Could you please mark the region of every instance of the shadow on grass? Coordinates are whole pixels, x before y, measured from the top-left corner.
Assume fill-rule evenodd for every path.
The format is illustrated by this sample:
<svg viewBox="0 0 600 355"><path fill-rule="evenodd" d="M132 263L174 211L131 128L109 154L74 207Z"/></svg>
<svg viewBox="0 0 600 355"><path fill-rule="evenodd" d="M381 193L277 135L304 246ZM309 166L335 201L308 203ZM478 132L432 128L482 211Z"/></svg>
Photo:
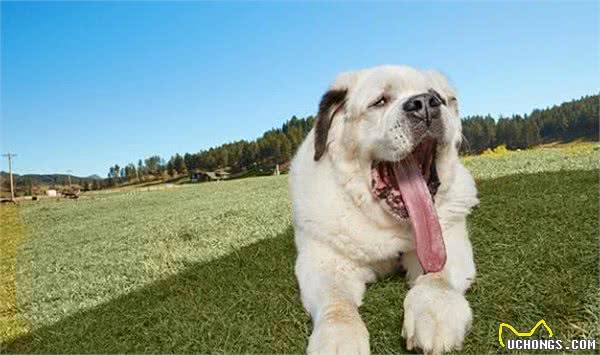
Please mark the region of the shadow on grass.
<svg viewBox="0 0 600 355"><path fill-rule="evenodd" d="M311 324L300 303L293 270L295 254L292 229L275 238L265 240L208 263L193 265L181 273L67 318L4 344L8 352L79 353L171 352L286 353L304 351ZM561 172L510 176L479 182L481 204L468 220L478 271L477 280L467 295L474 312L473 327L465 342L465 353L500 353L497 336L499 322L507 322L518 328L528 329L541 319L545 319L559 338L598 338L598 275L598 171L565 171ZM371 335L371 347L374 353L404 352L401 338L402 302L406 289L405 283L394 277L369 287L361 311Z"/></svg>
<svg viewBox="0 0 600 355"><path fill-rule="evenodd" d="M275 238L262 241L236 251L212 262L192 266L181 273L110 301L95 308L77 313L49 326L38 329L29 334L3 344L8 352L80 353L171 352L183 353L200 352L303 352L310 324L300 302L293 270L295 255L293 243L293 232L290 227L286 232Z"/></svg>

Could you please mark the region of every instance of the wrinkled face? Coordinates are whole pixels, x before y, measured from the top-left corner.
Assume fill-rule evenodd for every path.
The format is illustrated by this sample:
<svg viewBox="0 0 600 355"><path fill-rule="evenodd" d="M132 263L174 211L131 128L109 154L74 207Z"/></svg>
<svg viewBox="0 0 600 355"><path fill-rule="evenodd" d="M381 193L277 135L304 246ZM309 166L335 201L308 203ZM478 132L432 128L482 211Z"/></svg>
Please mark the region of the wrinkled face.
<svg viewBox="0 0 600 355"><path fill-rule="evenodd" d="M418 70L408 67L384 66L340 75L330 90L323 96L315 128L315 160L319 160L327 150L341 151L371 169L371 186L374 195L383 201L384 208L398 218L408 218L408 213L400 186L402 180L398 175L409 170L407 162L414 161L415 170L419 171L432 200L441 184L435 162L448 155L456 155L461 139L461 133L457 99L454 91L443 76L436 72ZM336 160L341 157L329 157Z"/></svg>

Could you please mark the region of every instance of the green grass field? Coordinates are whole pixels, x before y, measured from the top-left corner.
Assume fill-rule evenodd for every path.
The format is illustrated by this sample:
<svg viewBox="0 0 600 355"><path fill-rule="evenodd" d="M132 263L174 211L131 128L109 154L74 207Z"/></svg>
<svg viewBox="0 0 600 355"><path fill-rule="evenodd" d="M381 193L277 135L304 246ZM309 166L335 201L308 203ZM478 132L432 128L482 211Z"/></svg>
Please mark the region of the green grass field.
<svg viewBox="0 0 600 355"><path fill-rule="evenodd" d="M189 185L159 191L102 194L78 201L46 201L2 208L0 283L0 352L80 353L167 352L258 352L262 353L303 352L310 329L310 320L301 305L293 272L294 250L286 176ZM478 179L481 204L468 219L479 275L468 296L474 311L474 323L463 350L470 353L502 352L497 339L499 322L507 322L526 331L543 317L558 338L593 337L600 341L598 199L600 150L593 144L466 158L466 164ZM369 287L361 312L369 328L373 353L406 352L401 338L402 302L408 287L397 275Z"/></svg>

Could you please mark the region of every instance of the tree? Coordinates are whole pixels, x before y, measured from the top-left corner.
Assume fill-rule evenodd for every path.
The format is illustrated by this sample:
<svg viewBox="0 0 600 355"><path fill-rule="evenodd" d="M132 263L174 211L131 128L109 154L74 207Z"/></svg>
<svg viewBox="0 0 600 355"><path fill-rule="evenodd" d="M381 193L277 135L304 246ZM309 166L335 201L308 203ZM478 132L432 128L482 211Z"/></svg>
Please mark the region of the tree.
<svg viewBox="0 0 600 355"><path fill-rule="evenodd" d="M144 178L145 172L144 164L142 160L143 159L139 159L137 165L137 177L140 181Z"/></svg>
<svg viewBox="0 0 600 355"><path fill-rule="evenodd" d="M173 159L173 167L176 173L180 175L182 174L186 174L187 172L187 168L184 159L181 155L177 154L176 154Z"/></svg>
<svg viewBox="0 0 600 355"><path fill-rule="evenodd" d="M174 158L172 158L168 161L167 166L167 174L172 177L175 176L176 170L175 172L174 162Z"/></svg>
<svg viewBox="0 0 600 355"><path fill-rule="evenodd" d="M137 171L135 166L133 163L129 163L124 169L125 178L126 178L128 182L130 182L134 180L138 177Z"/></svg>
<svg viewBox="0 0 600 355"><path fill-rule="evenodd" d="M159 157L158 166L158 174L161 178L166 172L166 164L164 159L160 158Z"/></svg>
<svg viewBox="0 0 600 355"><path fill-rule="evenodd" d="M28 176L24 178L25 191L25 195L28 196L32 196L33 194L33 179L32 181L31 177Z"/></svg>
<svg viewBox="0 0 600 355"><path fill-rule="evenodd" d="M162 160L160 156L156 155L150 157L145 159L145 165L147 173L151 175L158 175L160 171L160 167L161 163Z"/></svg>
<svg viewBox="0 0 600 355"><path fill-rule="evenodd" d="M291 143L290 141L286 135L281 135L279 139L280 140L279 147L280 145L279 155L277 158L277 162L282 163L290 160L292 156L292 148Z"/></svg>
<svg viewBox="0 0 600 355"><path fill-rule="evenodd" d="M189 153L185 153L183 160L184 159L185 166L187 171L191 172L195 170L196 170L196 161L193 155Z"/></svg>
<svg viewBox="0 0 600 355"><path fill-rule="evenodd" d="M119 165L117 164L115 164L113 168L113 174L114 172L113 178L115 181L115 183L119 183L120 181L120 177L121 169Z"/></svg>

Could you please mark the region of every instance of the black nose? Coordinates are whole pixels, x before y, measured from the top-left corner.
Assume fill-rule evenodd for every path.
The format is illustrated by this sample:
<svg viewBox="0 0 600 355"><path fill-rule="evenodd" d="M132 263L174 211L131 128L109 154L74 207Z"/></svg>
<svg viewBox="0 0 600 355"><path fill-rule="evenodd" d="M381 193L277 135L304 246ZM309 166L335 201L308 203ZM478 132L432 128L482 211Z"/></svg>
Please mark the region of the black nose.
<svg viewBox="0 0 600 355"><path fill-rule="evenodd" d="M428 93L418 94L407 99L403 106L404 111L414 117L425 121L428 126L430 125L432 120L440 117L441 113L440 107L443 103L443 102L439 95L435 91L431 90Z"/></svg>

